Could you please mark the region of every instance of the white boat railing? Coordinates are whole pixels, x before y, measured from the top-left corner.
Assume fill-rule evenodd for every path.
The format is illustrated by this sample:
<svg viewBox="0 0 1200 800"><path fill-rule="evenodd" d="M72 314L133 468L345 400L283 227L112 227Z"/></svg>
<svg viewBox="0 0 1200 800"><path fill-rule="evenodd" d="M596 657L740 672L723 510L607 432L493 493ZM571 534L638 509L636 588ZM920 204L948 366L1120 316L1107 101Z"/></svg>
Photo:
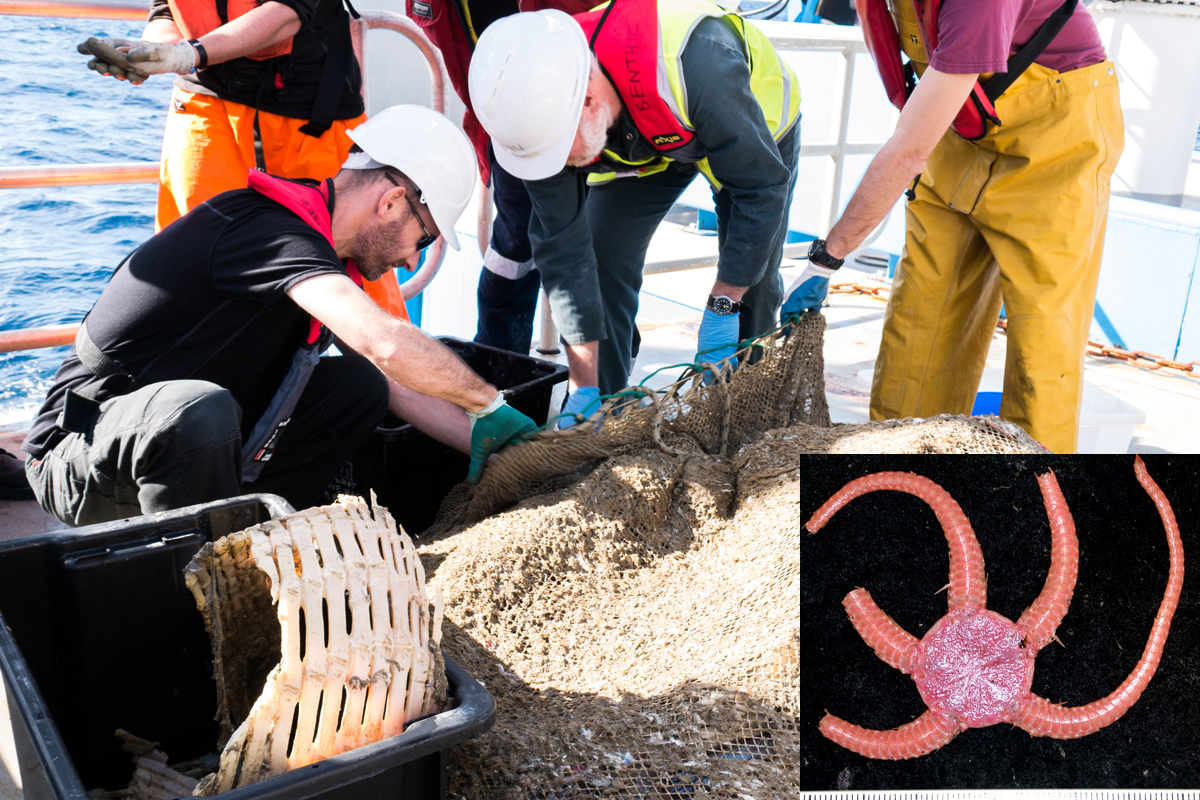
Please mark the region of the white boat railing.
<svg viewBox="0 0 1200 800"><path fill-rule="evenodd" d="M778 51L835 52L841 56L839 107L822 111L838 119L836 139L833 143L801 144L800 158L825 156L833 160L833 176L825 188L820 230L827 230L836 218L841 204L841 191L847 156L874 154L884 143L849 143L850 103L854 85L856 56L867 51L860 30L855 27L756 21ZM40 167L0 167L0 189L111 184L152 183L159 179L159 164L151 162L126 162L88 165L59 165ZM365 13L352 24L353 43L360 64L365 65L366 30L389 30L404 36L419 49L430 72L432 108L442 112L445 108L445 70L441 54L415 23L399 13L378 11ZM124 0L0 0L0 15L40 16L127 20L145 20L146 4ZM16 337L14 332L0 332L0 352L30 347L26 342L37 342L39 347L73 343L75 325L49 327L44 335ZM406 300L417 295L434 278L445 256L446 243L440 237L419 272L401 286ZM716 257L646 263L646 275L716 266ZM486 246L493 214L489 191L483 186L476 227L481 250ZM556 353L558 336L543 295L539 352ZM785 257L801 255L805 245L795 244L785 247ZM364 69L364 94L369 90Z"/></svg>
<svg viewBox="0 0 1200 800"><path fill-rule="evenodd" d="M57 165L41 167L0 167L0 189L35 188L66 186L153 183L159 180L159 163L142 161L84 165ZM361 19L352 22L352 40L360 65L365 65L366 30L388 30L398 33L414 44L423 56L430 73L432 107L441 113L445 108L445 70L441 54L414 22L395 12L376 11L361 14ZM103 19L139 21L147 18L147 4L123 0L0 0L0 15ZM18 332L0 332L0 352L72 344L78 325L61 325ZM436 275L444 259L447 244L440 236L418 271L400 287L406 300L418 295ZM365 69L363 75L363 91L367 91Z"/></svg>

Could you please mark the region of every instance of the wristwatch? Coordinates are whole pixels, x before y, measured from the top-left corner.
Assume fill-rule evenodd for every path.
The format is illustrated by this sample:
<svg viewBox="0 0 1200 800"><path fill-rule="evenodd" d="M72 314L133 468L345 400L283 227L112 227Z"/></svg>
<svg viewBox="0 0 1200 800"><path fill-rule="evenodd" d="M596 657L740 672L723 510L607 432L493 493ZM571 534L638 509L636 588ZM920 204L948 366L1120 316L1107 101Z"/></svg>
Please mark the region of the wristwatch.
<svg viewBox="0 0 1200 800"><path fill-rule="evenodd" d="M838 269L843 265L844 259L835 258L826 251L825 246L826 243L824 239L817 239L812 242L808 251L808 260L816 265L830 269Z"/></svg>
<svg viewBox="0 0 1200 800"><path fill-rule="evenodd" d="M187 41L194 47L197 53L197 62L193 72L199 72L205 70L208 65L208 55L204 45L200 42L198 38L194 38Z"/></svg>
<svg viewBox="0 0 1200 800"><path fill-rule="evenodd" d="M742 306L742 302L736 302L724 295L718 296L714 296L710 294L707 301L706 307L719 316L725 316L739 313Z"/></svg>

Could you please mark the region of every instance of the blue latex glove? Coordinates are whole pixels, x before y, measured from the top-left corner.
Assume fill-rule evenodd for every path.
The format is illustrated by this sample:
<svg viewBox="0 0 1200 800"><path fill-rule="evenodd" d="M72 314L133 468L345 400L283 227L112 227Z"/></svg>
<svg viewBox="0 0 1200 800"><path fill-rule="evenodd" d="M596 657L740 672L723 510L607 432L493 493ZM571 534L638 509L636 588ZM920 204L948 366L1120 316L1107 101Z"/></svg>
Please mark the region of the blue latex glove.
<svg viewBox="0 0 1200 800"><path fill-rule="evenodd" d="M583 386L576 389L570 393L561 413L565 415L579 415L586 418L600 409L600 392L598 386ZM579 421L573 416L563 416L559 418L557 426L561 430L572 427Z"/></svg>
<svg viewBox="0 0 1200 800"><path fill-rule="evenodd" d="M785 322L788 316L820 308L828 295L829 279L835 270L809 263L800 276L788 291L787 296L780 310L780 321Z"/></svg>
<svg viewBox="0 0 1200 800"><path fill-rule="evenodd" d="M736 354L739 340L739 324L740 314L719 315L706 307L699 330L696 363L701 364L705 363L718 364ZM706 382L708 377L710 373L706 373Z"/></svg>
<svg viewBox="0 0 1200 800"><path fill-rule="evenodd" d="M532 419L506 404L502 391L490 405L477 412L467 412L471 425L471 458L467 481L473 485L478 484L488 457L511 443L519 442L527 435L537 431L539 427Z"/></svg>

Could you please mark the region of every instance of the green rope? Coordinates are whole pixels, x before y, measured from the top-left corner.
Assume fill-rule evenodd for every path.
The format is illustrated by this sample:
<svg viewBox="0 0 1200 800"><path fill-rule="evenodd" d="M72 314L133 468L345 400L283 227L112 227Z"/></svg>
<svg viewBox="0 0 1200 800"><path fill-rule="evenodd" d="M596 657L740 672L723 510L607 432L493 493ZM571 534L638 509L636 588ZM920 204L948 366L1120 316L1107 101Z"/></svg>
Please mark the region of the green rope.
<svg viewBox="0 0 1200 800"><path fill-rule="evenodd" d="M707 353L726 348L728 344L697 352L696 360L664 366L650 373L635 386L627 387L613 394L599 395L598 406L602 407L607 401L625 396L635 396L640 399L647 397L650 393L666 395L667 389L654 390L644 386L645 382L667 370L681 368L685 370L674 383L677 383L705 370L704 366L711 362L699 362L699 357ZM761 335L747 338L736 343L737 352L753 346L763 340L789 328L810 312L808 310L786 316L780 323ZM539 428L539 432L550 430L563 418L572 418L579 424L589 419L580 414L561 413L548 420L546 424Z"/></svg>

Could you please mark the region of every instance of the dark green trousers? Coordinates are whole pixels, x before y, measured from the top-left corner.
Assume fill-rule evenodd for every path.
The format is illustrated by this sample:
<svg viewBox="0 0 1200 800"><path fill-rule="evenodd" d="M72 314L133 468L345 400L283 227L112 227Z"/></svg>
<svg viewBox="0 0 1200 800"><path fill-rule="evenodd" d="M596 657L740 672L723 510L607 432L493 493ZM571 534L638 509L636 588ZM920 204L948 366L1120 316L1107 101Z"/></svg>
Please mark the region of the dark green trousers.
<svg viewBox="0 0 1200 800"><path fill-rule="evenodd" d="M599 388L604 395L616 392L627 386L635 355L635 321L645 259L650 240L665 216L697 174L693 167L674 164L662 172L641 178L624 178L591 188L585 205L598 267L599 288L603 303L607 338L599 342ZM769 258L762 268L761 277L750 286L742 302L739 335L743 339L763 334L774 327L783 292L779 269L787 232L787 210L777 225ZM727 190L714 193L719 246L723 247L733 202ZM799 150L799 123L778 143L781 155L794 176ZM703 303L709 287L696 282L696 303ZM789 188L787 206L790 210L792 192Z"/></svg>

